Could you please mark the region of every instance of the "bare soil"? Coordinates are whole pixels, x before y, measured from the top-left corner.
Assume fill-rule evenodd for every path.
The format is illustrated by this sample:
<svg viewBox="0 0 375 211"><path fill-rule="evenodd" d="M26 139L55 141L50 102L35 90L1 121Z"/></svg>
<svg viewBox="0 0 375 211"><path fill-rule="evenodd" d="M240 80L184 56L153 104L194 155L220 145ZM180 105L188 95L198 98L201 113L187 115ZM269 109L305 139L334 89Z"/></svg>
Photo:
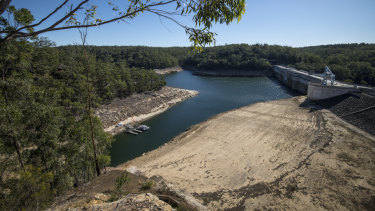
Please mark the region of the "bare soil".
<svg viewBox="0 0 375 211"><path fill-rule="evenodd" d="M375 210L375 137L342 120L330 111L323 108L303 97L295 97L290 99L259 103L217 115L205 122L196 125L170 142L159 148L118 167L123 170L131 166L135 166L148 177L157 176L161 177L176 187L193 195L212 210L333 210Z"/></svg>

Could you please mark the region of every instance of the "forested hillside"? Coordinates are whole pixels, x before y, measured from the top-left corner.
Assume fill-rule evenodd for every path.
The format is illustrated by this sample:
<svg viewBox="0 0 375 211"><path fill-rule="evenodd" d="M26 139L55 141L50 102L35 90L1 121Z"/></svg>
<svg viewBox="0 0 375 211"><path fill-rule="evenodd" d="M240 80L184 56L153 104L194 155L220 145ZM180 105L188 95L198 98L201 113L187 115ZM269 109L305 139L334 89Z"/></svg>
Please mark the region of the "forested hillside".
<svg viewBox="0 0 375 211"><path fill-rule="evenodd" d="M94 54L90 47L73 46L57 48L49 41L45 39L40 39L34 42L20 41L13 41L1 46L0 63L1 73L0 92L0 204L1 210L34 209L42 209L49 205L53 198L71 188L87 182L104 170L106 165L111 161L108 152L113 137L103 131L100 120L92 114L94 109L101 104L108 102L117 97L122 98L133 93L159 89L166 84L154 71L127 66L126 60L102 59Z"/></svg>
<svg viewBox="0 0 375 211"><path fill-rule="evenodd" d="M298 69L310 70L314 70L317 72L321 72L324 66L328 65L332 71L336 74L336 78L340 80L359 84L375 86L375 44L340 44L336 45L329 45L309 47L301 48L297 48L299 54L301 59L298 63L292 64L294 66Z"/></svg>
<svg viewBox="0 0 375 211"><path fill-rule="evenodd" d="M317 73L321 73L326 65L335 73L338 80L367 85L375 85L375 44L347 44L319 46L300 48L296 48L274 45L253 45L242 44L238 45L229 45L206 48L205 51L199 54L192 54L182 62L185 65L195 67L200 70L217 71L223 71L246 70L251 71L268 70L275 64L279 64L288 65L302 70L313 71Z"/></svg>
<svg viewBox="0 0 375 211"><path fill-rule="evenodd" d="M347 44L329 45L297 48L275 45L259 45L235 44L230 45L211 47L205 48L203 52L199 53L193 52L187 47L172 47L168 48L137 46L92 46L91 50L96 57L98 61L102 62L122 64L127 67L132 67L150 69L156 69L169 67L180 65L187 67L192 67L195 69L215 72L220 71L257 71L268 70L275 64L287 65L299 69L317 73L321 73L326 65L336 74L336 79L347 82L375 86L375 44ZM59 48L68 51L76 46L65 46Z"/></svg>
<svg viewBox="0 0 375 211"><path fill-rule="evenodd" d="M298 58L295 50L289 47L262 45L256 45L252 46L245 44L238 45L230 45L206 48L205 51L199 54L195 54L186 59L183 65L195 66L200 69L209 70L217 70L221 71L226 70L266 70L271 68L273 64L278 64L295 63Z"/></svg>
<svg viewBox="0 0 375 211"><path fill-rule="evenodd" d="M120 62L125 63L129 67L135 67L149 69L160 69L179 65L178 64L178 59L172 55L161 48L157 48L138 46L133 47L121 46L93 46L92 49L98 60L102 61L111 62Z"/></svg>
<svg viewBox="0 0 375 211"><path fill-rule="evenodd" d="M31 42L19 40L10 42L1 46L0 63L1 72L0 121L0 207L9 210L25 207L40 208L47 207L54 197L73 187L89 181L104 169L110 161L108 151L113 138L103 131L100 120L92 115L93 110L102 104L109 103L112 99L126 97L133 93L159 89L166 84L152 69L170 67L178 65L211 71L260 70L268 70L275 64L282 64L309 71L321 72L325 65L329 66L339 80L364 84L375 85L375 44L353 44L320 46L301 48L295 48L273 45L230 45L206 48L202 53L193 53L186 47L158 48L149 47L95 46L67 46L55 47L51 41L42 38Z"/></svg>

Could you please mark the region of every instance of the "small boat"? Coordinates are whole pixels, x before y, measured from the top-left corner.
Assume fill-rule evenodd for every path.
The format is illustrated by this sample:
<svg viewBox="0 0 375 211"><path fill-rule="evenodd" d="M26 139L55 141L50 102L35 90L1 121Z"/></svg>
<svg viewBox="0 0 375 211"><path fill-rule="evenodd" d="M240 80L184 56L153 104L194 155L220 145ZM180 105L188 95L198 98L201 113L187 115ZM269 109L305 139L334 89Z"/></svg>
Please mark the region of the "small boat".
<svg viewBox="0 0 375 211"><path fill-rule="evenodd" d="M123 125L121 122L119 123L114 127L119 127Z"/></svg>
<svg viewBox="0 0 375 211"><path fill-rule="evenodd" d="M151 128L145 125L139 125L136 129L138 130L145 131Z"/></svg>

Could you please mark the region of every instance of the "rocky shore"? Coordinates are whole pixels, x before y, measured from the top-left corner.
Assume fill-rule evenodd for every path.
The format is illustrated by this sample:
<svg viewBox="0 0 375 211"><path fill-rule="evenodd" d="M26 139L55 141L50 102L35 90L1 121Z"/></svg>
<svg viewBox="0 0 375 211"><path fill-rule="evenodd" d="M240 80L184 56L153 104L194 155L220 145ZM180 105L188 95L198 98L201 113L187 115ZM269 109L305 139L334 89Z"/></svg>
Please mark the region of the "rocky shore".
<svg viewBox="0 0 375 211"><path fill-rule="evenodd" d="M135 166L148 177L159 176L176 187L194 196L211 210L269 210L375 210L375 202L375 137L344 121L331 112L301 96L288 99L259 103L217 115L206 121L196 125L173 140L159 148L118 167L124 169Z"/></svg>
<svg viewBox="0 0 375 211"><path fill-rule="evenodd" d="M108 171L84 185L70 191L64 195L57 198L48 211L58 211L73 210L77 211L86 210L96 211L109 210L123 210L127 211L142 210L161 210L166 211L181 210L209 210L201 204L191 195L174 187L173 185L166 183L166 181L159 177L154 177L149 179L139 174L139 173L135 168L131 169L127 172L127 183L121 188L122 192L121 196L113 198L114 194L118 193L118 188L115 181L126 172L112 167L108 169ZM152 181L151 185L147 188L144 188L143 184L149 182Z"/></svg>
<svg viewBox="0 0 375 211"><path fill-rule="evenodd" d="M173 66L175 67L171 67L162 69L154 69L154 70L157 74L162 75L173 73L182 71L183 69L179 66Z"/></svg>
<svg viewBox="0 0 375 211"><path fill-rule="evenodd" d="M98 116L102 123L105 131L109 132L112 134L118 134L126 129L123 127L116 127L116 124L120 123L127 124L129 123L134 124L139 123L148 119L165 111L169 108L176 104L194 96L199 95L197 91L183 89L170 87L164 87L160 90L135 94L123 99L117 99L113 100L110 104L104 105L99 109L95 111L95 115Z"/></svg>

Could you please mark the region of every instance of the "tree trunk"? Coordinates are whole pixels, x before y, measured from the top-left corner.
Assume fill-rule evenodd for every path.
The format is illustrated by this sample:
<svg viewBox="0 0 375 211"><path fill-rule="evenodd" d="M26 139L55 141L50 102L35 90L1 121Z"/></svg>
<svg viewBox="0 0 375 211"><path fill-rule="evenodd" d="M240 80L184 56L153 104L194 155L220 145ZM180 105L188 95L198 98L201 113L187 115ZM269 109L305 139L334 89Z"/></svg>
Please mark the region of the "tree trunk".
<svg viewBox="0 0 375 211"><path fill-rule="evenodd" d="M0 3L0 15L2 15L6 10L9 6L9 5L12 0L1 0Z"/></svg>
<svg viewBox="0 0 375 211"><path fill-rule="evenodd" d="M86 73L87 85L87 112L90 124L91 136L91 140L93 148L93 151L95 162L97 176L101 175L101 171L97 157L97 153L94 135L94 128L91 111L91 94L90 85L89 74L90 70L89 63L89 59L85 48L84 51L87 62L87 69Z"/></svg>

